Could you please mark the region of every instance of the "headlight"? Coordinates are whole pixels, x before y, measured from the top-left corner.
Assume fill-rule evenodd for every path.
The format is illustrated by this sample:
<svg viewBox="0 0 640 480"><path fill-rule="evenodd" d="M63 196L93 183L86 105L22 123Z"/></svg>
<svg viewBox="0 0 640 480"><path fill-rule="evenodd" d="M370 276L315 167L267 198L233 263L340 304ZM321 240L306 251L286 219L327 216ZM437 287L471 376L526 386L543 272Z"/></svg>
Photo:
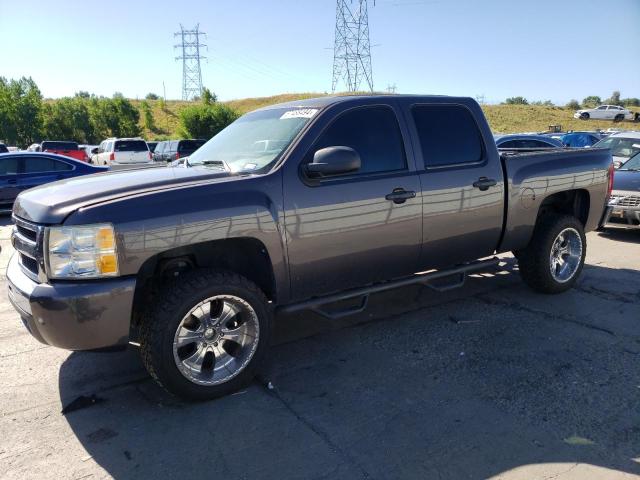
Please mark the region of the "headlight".
<svg viewBox="0 0 640 480"><path fill-rule="evenodd" d="M92 278L114 276L118 276L118 265L114 230L112 224L99 224L87 226L49 227L46 232L45 257L48 277L61 279L68 278Z"/></svg>

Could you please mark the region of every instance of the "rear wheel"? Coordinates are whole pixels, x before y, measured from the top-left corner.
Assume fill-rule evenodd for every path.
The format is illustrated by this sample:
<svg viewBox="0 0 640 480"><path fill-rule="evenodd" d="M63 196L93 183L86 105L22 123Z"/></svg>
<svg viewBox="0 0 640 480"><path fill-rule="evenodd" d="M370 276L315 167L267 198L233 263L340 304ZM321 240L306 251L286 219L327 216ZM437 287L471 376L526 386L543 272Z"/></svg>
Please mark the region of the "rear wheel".
<svg viewBox="0 0 640 480"><path fill-rule="evenodd" d="M518 262L521 276L528 285L535 290L544 293L560 293L569 289L574 285L582 270L586 253L586 239L582 224L574 217L567 215L557 215L553 214L542 218L537 225L530 243L526 248L518 252Z"/></svg>
<svg viewBox="0 0 640 480"><path fill-rule="evenodd" d="M623 114L619 114L615 116L614 121L614 122L618 123L623 121L624 120L624 116Z"/></svg>
<svg viewBox="0 0 640 480"><path fill-rule="evenodd" d="M143 361L151 376L167 390L177 396L197 400L205 400L225 395L244 387L251 381L264 358L268 347L271 313L267 299L257 286L243 277L235 274L202 270L190 272L180 276L175 283L161 291L158 297L160 301L143 322L141 330L141 352Z"/></svg>

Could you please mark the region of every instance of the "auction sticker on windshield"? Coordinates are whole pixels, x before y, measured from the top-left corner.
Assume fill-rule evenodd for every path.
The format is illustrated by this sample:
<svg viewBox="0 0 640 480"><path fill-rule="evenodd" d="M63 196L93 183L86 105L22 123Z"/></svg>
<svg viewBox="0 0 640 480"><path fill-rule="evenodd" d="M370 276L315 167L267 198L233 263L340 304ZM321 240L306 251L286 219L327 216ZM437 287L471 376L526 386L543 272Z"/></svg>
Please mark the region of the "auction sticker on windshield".
<svg viewBox="0 0 640 480"><path fill-rule="evenodd" d="M291 110L284 113L279 119L305 118L312 118L318 111L318 109L297 109L295 110Z"/></svg>

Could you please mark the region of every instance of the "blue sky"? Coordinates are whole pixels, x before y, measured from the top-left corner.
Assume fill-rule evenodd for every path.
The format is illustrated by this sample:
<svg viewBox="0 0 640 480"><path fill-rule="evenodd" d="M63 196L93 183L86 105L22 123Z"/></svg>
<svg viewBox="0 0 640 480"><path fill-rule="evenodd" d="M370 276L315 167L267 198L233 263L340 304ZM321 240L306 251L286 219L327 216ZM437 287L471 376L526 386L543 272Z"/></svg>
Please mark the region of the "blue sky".
<svg viewBox="0 0 640 480"><path fill-rule="evenodd" d="M82 90L109 96L118 91L129 97L142 97L150 91L161 94L164 80L168 98L181 98L181 65L175 59L173 31L198 24L207 33L208 59L202 68L203 82L223 99L270 95L287 92L322 92L330 90L335 12L335 0L154 1L0 0L0 75L11 78L32 75L46 97L61 97ZM560 103L593 94L605 98L616 88L626 97L640 97L640 0L379 0L369 10L375 88L381 90L394 83L398 92L484 96L488 102L498 102L509 96L522 95L532 100L547 100Z"/></svg>

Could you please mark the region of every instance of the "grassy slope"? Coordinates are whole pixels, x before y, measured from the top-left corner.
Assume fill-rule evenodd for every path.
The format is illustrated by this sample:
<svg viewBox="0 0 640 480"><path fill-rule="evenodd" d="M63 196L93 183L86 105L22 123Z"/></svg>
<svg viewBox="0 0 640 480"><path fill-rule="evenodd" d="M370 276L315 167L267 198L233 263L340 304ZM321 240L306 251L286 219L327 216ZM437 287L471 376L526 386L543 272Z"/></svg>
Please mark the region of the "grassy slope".
<svg viewBox="0 0 640 480"><path fill-rule="evenodd" d="M615 124L609 121L581 121L573 118L573 111L560 107L505 105L484 105L483 109L493 132L500 133L546 131L549 125L561 125L564 130L588 130L614 128L620 128L640 130L640 125L627 122L620 124ZM151 132L143 129L145 138L152 139L176 138L179 130L179 111L191 102L175 101L167 101L164 111L160 107L160 101L148 101L152 107L157 132ZM321 96L323 94L307 93L300 94L283 94L271 97L249 98L229 101L225 103L242 113L273 104ZM138 106L140 101L132 101Z"/></svg>

